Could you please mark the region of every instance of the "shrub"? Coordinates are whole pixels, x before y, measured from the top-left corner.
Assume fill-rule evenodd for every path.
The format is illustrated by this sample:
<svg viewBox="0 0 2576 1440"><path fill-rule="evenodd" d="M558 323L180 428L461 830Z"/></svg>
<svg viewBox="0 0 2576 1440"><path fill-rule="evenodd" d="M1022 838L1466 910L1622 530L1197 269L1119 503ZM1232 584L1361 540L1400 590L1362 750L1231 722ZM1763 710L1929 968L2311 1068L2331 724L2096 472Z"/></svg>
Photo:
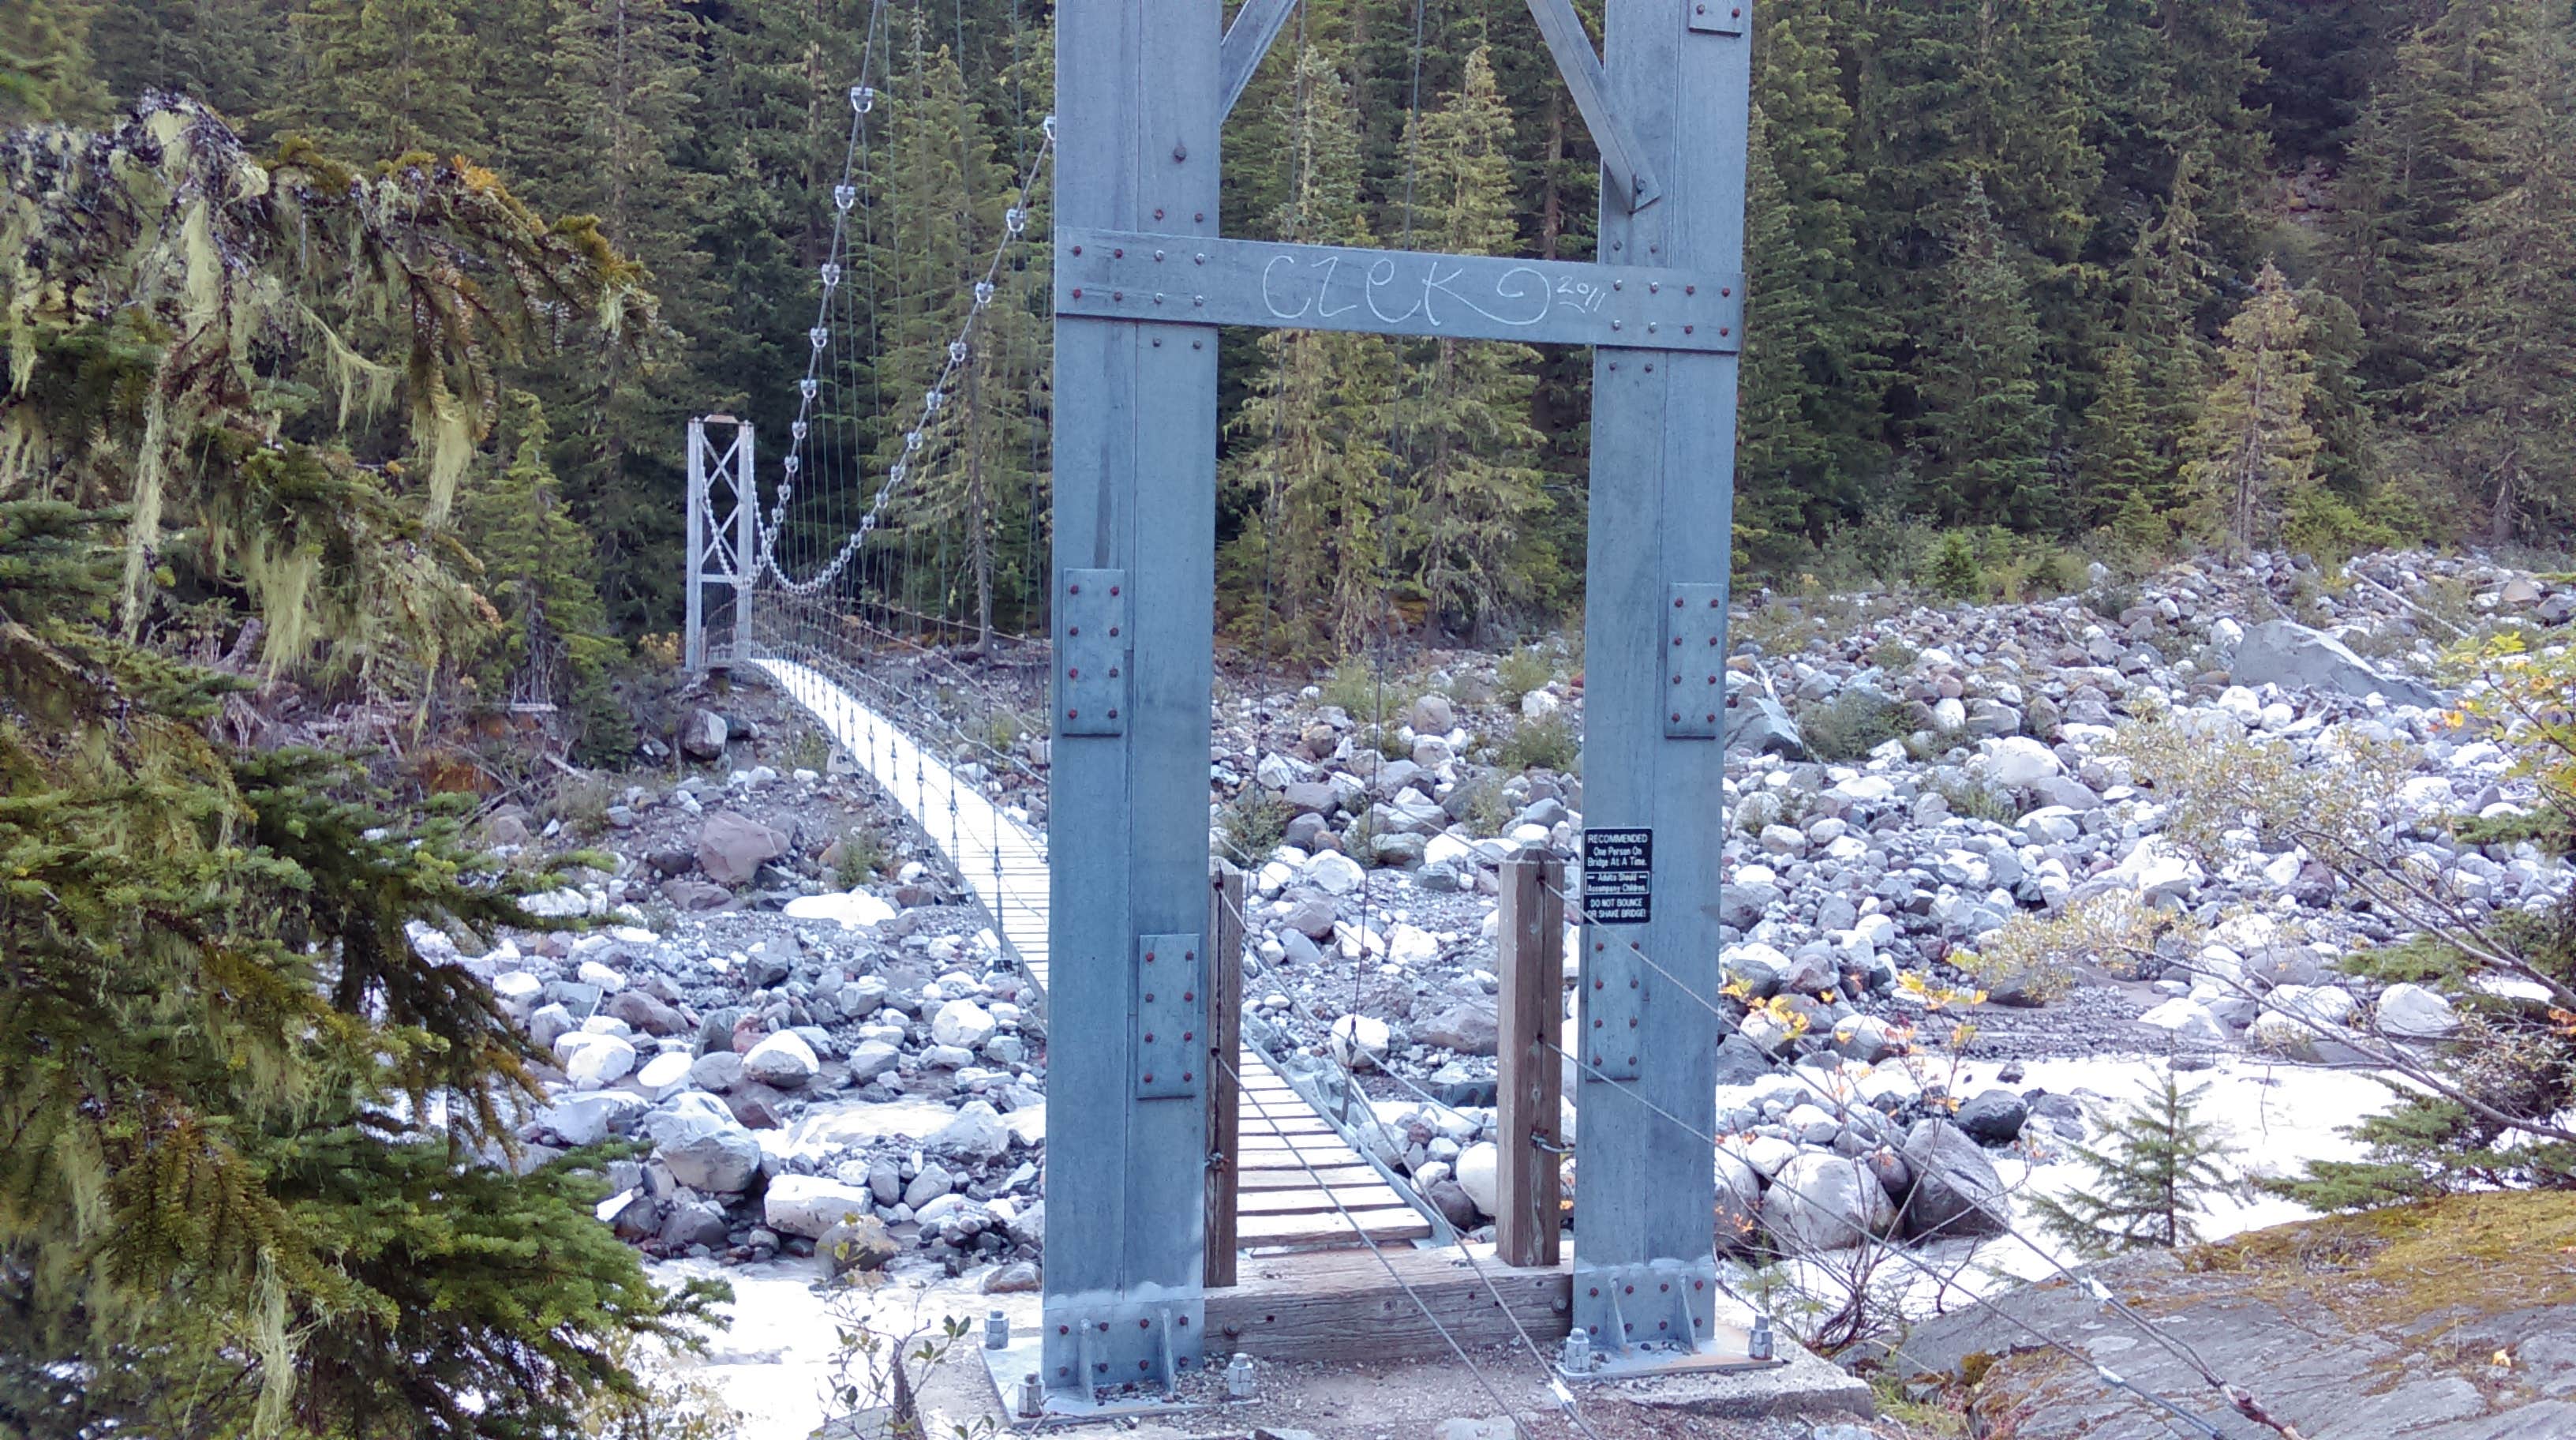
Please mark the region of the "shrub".
<svg viewBox="0 0 2576 1440"><path fill-rule="evenodd" d="M1499 700L1508 705L1517 706L1524 694L1543 688L1555 678L1554 666L1538 646L1520 648L1502 658L1498 666Z"/></svg>
<svg viewBox="0 0 2576 1440"><path fill-rule="evenodd" d="M1974 600L1984 594L1985 580L1970 539L1963 531L1944 532L1933 554L1924 578L1925 587L1936 595L1953 600Z"/></svg>
<svg viewBox="0 0 2576 1440"><path fill-rule="evenodd" d="M1883 670L1893 673L1900 673L1911 668L1921 652L1899 636L1880 639L1868 652L1869 661Z"/></svg>
<svg viewBox="0 0 2576 1440"><path fill-rule="evenodd" d="M1362 725L1382 724L1405 714L1413 698L1405 682L1364 657L1352 656L1338 664L1321 687L1320 704L1338 707Z"/></svg>
<svg viewBox="0 0 2576 1440"><path fill-rule="evenodd" d="M841 888L854 891L886 868L891 852L884 834L872 824L862 824L852 828L841 837L836 876Z"/></svg>
<svg viewBox="0 0 2576 1440"><path fill-rule="evenodd" d="M1281 843L1289 814L1288 807L1279 799L1256 785L1245 789L1220 810L1219 829L1225 849L1238 864L1256 865Z"/></svg>
<svg viewBox="0 0 2576 1440"><path fill-rule="evenodd" d="M1980 939L1977 949L1953 955L1953 962L2003 1003L2041 1006L2073 991L2083 965L2151 954L2163 920L2128 894L2115 892L2070 905L2054 916L2018 914Z"/></svg>
<svg viewBox="0 0 2576 1440"><path fill-rule="evenodd" d="M1550 716L1519 723L1499 750L1498 763L1503 771L1517 773L1534 767L1568 774L1576 770L1580 757L1579 741L1572 725L1561 716Z"/></svg>
<svg viewBox="0 0 2576 1440"><path fill-rule="evenodd" d="M545 808L549 818L560 820L566 831L581 839L593 839L605 834L609 827L607 812L615 802L616 792L611 782L601 778L574 779L567 777L557 787Z"/></svg>
<svg viewBox="0 0 2576 1440"><path fill-rule="evenodd" d="M1865 759L1872 750L1907 733L1906 712L1901 704L1866 690L1846 689L1824 704L1807 706L1796 716L1801 735L1814 758L1829 762L1852 762Z"/></svg>
<svg viewBox="0 0 2576 1440"><path fill-rule="evenodd" d="M1969 819L2008 823L2017 818L2020 812L2012 796L2000 788L1955 772L1936 775L1929 788L1943 797L1952 814Z"/></svg>

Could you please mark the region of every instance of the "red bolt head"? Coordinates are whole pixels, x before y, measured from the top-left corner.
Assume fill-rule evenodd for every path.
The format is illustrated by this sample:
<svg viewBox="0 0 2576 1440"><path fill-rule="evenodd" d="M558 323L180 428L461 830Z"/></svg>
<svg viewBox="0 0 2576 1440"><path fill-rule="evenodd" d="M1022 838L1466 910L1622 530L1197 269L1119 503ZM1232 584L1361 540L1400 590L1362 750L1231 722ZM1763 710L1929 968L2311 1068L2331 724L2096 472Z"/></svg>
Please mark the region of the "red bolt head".
<svg viewBox="0 0 2576 1440"><path fill-rule="evenodd" d="M1079 299L1083 296L1083 291L1081 287L1074 287L1071 293L1073 298Z"/></svg>
<svg viewBox="0 0 2576 1440"><path fill-rule="evenodd" d="M1113 249L1113 258L1123 258L1123 247L1118 247Z"/></svg>
<svg viewBox="0 0 2576 1440"><path fill-rule="evenodd" d="M1152 1083L1154 1079L1152 1072L1145 1072L1142 1077L1143 1082L1148 1083Z"/></svg>
<svg viewBox="0 0 2576 1440"><path fill-rule="evenodd" d="M1078 244L1071 247L1071 253L1078 256L1082 253L1082 247Z"/></svg>

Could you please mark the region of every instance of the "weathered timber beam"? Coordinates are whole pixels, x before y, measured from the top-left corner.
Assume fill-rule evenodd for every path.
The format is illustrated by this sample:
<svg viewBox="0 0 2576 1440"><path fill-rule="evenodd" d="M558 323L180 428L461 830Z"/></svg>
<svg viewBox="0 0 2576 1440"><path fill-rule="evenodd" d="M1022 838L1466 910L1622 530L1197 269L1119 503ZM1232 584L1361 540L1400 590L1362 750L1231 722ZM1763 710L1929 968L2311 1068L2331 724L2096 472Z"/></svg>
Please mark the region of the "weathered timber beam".
<svg viewBox="0 0 2576 1440"><path fill-rule="evenodd" d="M1228 116L1295 6L1298 0L1245 0L1221 39L1219 61L1219 116Z"/></svg>
<svg viewBox="0 0 2576 1440"><path fill-rule="evenodd" d="M1241 1351L1269 1361L1388 1361L1447 1357L1452 1352L1424 1311L1436 1314L1461 1346L1516 1344L1522 1329L1538 1345L1552 1347L1570 1328L1570 1268L1515 1269L1484 1261L1484 1280L1449 1251L1387 1247L1384 1261L1366 1251L1314 1252L1249 1261L1235 1288L1208 1293L1205 1316L1211 1351ZM1412 1288L1411 1295L1387 1273L1391 1264Z"/></svg>
<svg viewBox="0 0 2576 1440"><path fill-rule="evenodd" d="M1238 325L1731 354L1740 347L1743 301L1741 276L1577 262L1331 247L1058 227L1055 308L1059 316L1202 325Z"/></svg>
<svg viewBox="0 0 2576 1440"><path fill-rule="evenodd" d="M1614 199L1630 214L1643 209L1660 199L1661 189L1652 174L1637 137L1612 104L1604 68L1570 0L1527 0L1528 6L1600 154L1602 166L1611 183L1604 187L1604 198Z"/></svg>

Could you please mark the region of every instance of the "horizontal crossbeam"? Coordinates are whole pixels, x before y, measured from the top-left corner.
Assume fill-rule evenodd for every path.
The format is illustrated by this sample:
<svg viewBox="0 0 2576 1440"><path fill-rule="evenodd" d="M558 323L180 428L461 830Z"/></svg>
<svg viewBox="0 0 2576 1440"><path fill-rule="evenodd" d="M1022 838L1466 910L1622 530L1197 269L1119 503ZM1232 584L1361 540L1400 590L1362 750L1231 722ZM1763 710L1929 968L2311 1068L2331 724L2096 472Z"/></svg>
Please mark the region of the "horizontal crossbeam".
<svg viewBox="0 0 2576 1440"><path fill-rule="evenodd" d="M1576 262L1314 246L1162 234L1058 228L1055 273L1058 316L1188 324L1301 328L1461 339L1727 353L1740 349L1743 306L1742 277Z"/></svg>

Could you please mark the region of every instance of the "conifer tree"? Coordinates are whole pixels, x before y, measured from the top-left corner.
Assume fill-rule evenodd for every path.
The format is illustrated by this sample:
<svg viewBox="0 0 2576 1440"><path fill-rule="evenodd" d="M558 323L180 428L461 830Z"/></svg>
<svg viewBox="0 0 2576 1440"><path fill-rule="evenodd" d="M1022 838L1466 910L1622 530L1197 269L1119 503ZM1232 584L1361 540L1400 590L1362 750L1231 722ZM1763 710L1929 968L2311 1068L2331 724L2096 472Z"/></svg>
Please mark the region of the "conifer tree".
<svg viewBox="0 0 2576 1440"><path fill-rule="evenodd" d="M2306 415L2316 384L2312 358L2307 349L2307 322L2280 269L2266 263L2241 313L2227 325L2219 359L2220 377L2204 402L2200 419L2186 442L2183 476L2202 524L2220 535L2239 553L2273 542L2284 513L2313 482L2318 441Z"/></svg>
<svg viewBox="0 0 2576 1440"><path fill-rule="evenodd" d="M344 683L398 701L489 615L438 512L440 449L473 446L492 366L549 334L542 320L595 310L635 275L585 224L550 227L474 168L430 162L373 181L298 144L255 166L223 121L195 102L159 97L105 133L19 131L6 147L0 239L20 380L0 401L7 446L0 513L0 1134L0 1431L44 1436L293 1434L512 1440L571 1432L586 1394L636 1386L610 1348L624 1338L672 1339L707 1296L660 1294L589 1210L605 1187L568 1166L519 1177L508 1165L519 1108L541 1098L526 1042L480 977L415 945L409 927L525 925L517 886L464 846L454 812L406 822L343 759L229 745L219 706L250 670ZM359 459L365 403L403 400L419 423L406 444ZM370 325L390 305L411 323Z"/></svg>
<svg viewBox="0 0 2576 1440"><path fill-rule="evenodd" d="M1876 337L1858 287L1853 176L1849 160L1852 110L1843 96L1831 17L1819 6L1782 6L1760 32L1756 82L1761 94L1749 145L1747 240L1749 298L1741 386L1738 503L1739 538L1782 557L1860 509L1859 478L1882 460L1877 434L1886 376L1876 357Z"/></svg>
<svg viewBox="0 0 2576 1440"><path fill-rule="evenodd" d="M293 35L304 73L291 95L264 119L282 129L295 131L334 151L384 161L416 152L445 157L480 154L488 133L475 94L480 68L474 40L455 5L438 0L316 0L293 17Z"/></svg>
<svg viewBox="0 0 2576 1440"><path fill-rule="evenodd" d="M2175 1248L2199 1240L2197 1220L2211 1196L2227 1183L2218 1161L2226 1150L2219 1125L2199 1117L2196 1109L2209 1088L2206 1084L2185 1089L2168 1067L2151 1097L2106 1120L2107 1140L2101 1148L2074 1146L2076 1156L2092 1173L2090 1187L2061 1198L2035 1196L2034 1208L2046 1230L2085 1255L2095 1257L2143 1248Z"/></svg>
<svg viewBox="0 0 2576 1440"><path fill-rule="evenodd" d="M1468 634L1553 587L1550 556L1529 541L1535 513L1547 505L1540 469L1530 463L1543 441L1528 419L1538 352L1525 345L1435 339L1409 362L1397 414L1398 447L1410 471L1391 523L1400 573L1436 616L1449 618ZM1410 142L1418 154L1417 215L1409 228L1415 244L1453 254L1505 254L1517 239L1509 209L1511 117L1503 105L1484 46L1467 57L1461 88L1442 97L1439 109L1420 118Z"/></svg>
<svg viewBox="0 0 2576 1440"><path fill-rule="evenodd" d="M1951 256L1944 269L1943 301L1936 311L1916 384L1926 411L1923 426L1930 453L1930 498L1937 513L1951 522L2034 528L2054 520L2060 508L2049 478L2050 415L2034 376L2040 342L2016 248L2001 230L1981 180L1971 179L1951 227Z"/></svg>
<svg viewBox="0 0 2576 1440"><path fill-rule="evenodd" d="M534 52L544 61L533 125L505 113L493 116L495 149L550 207L595 216L606 239L645 268L645 282L657 295L662 326L650 353L612 343L578 346L580 360L553 366L542 384L557 414L578 418L559 435L551 462L564 481L564 499L597 546L601 598L623 628L644 628L676 610L681 575L682 461L669 439L707 398L689 337L718 327L705 302L705 256L693 243L691 214L712 187L681 169L675 153L696 113L691 65L697 25L672 0L551 0L537 16L547 22ZM599 322L607 332L638 318L610 313Z"/></svg>
<svg viewBox="0 0 2576 1440"><path fill-rule="evenodd" d="M14 126L32 121L85 119L102 105L104 96L93 72L88 36L90 17L84 8L49 3L45 0L0 0L0 125Z"/></svg>
<svg viewBox="0 0 2576 1440"><path fill-rule="evenodd" d="M286 10L269 0L104 0L91 22L91 42L97 73L113 95L130 99L150 88L189 95L210 104L251 138L259 138L252 126L260 114L275 105L279 85L285 81L289 41Z"/></svg>
<svg viewBox="0 0 2576 1440"><path fill-rule="evenodd" d="M958 549L955 574L915 573L911 608L970 621L979 651L991 645L1001 541L1026 492L1028 386L1017 368L1028 352L1017 333L1028 302L1018 285L985 301L976 341L954 358L951 351L978 306L977 291L1003 229L1003 210L1018 202L1010 172L998 162L955 57L946 45L931 46L924 17L916 10L890 118L884 202L892 214L874 276L880 291L876 380L883 410L876 473L900 498L894 510L902 525L953 543ZM923 396L946 375L936 411L912 444Z"/></svg>
<svg viewBox="0 0 2576 1440"><path fill-rule="evenodd" d="M1390 347L1374 337L1339 332L1278 330L1260 336L1261 367L1231 428L1242 447L1228 477L1254 515L1225 558L1243 604L1236 628L1295 657L1327 658L1355 651L1384 614L1380 591L1387 561L1384 532L1386 471L1393 462L1386 414L1396 377ZM1299 53L1279 119L1295 181L1274 227L1283 241L1367 246L1373 242L1360 195L1360 136L1338 45L1314 44Z"/></svg>
<svg viewBox="0 0 2576 1440"><path fill-rule="evenodd" d="M2415 401L2433 458L2452 478L2457 495L2482 516L2485 543L2501 546L2527 532L2560 537L2576 511L2576 288L2576 235L2570 234L2576 203L2576 122L2564 20L2546 30L2530 6L2498 17L2501 75L2482 171L2486 193L2461 209L2452 235L2429 246L2424 271L2408 278L2407 297L2419 315L2428 369Z"/></svg>
<svg viewBox="0 0 2576 1440"><path fill-rule="evenodd" d="M2174 539L2169 517L2172 510L2171 463L2156 454L2141 365L2125 342L2115 346L2105 363L2102 385L2087 415L2083 460L2086 510L2089 522L2107 532L2125 555L2144 560L2159 556Z"/></svg>

